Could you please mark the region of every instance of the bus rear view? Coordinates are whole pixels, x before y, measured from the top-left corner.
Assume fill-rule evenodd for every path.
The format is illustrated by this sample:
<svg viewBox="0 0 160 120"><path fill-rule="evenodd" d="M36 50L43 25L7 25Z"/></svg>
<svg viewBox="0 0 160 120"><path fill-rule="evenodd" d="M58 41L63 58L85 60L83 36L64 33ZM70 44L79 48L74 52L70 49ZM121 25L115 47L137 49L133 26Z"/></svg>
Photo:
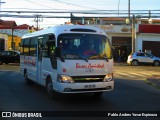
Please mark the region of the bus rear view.
<svg viewBox="0 0 160 120"><path fill-rule="evenodd" d="M26 77L27 81L33 81L46 87L47 91L48 91L49 95L53 95L54 91L61 93L93 93L97 96L99 96L105 91L109 91L113 90L114 86L113 71L113 59L111 47L108 38L105 33L101 30L97 28L88 26L72 25L64 25L62 26L56 26L47 30L42 30L42 32L39 31L34 33L34 34L27 37L23 37L23 43L25 40L29 40L28 38L37 40L36 45L36 55L34 56L22 54L21 59L21 73ZM29 59L35 59L34 67L25 62ZM32 78L31 66L35 69L35 79ZM30 49L30 44L28 44L28 45ZM49 37L44 37L47 36Z"/></svg>

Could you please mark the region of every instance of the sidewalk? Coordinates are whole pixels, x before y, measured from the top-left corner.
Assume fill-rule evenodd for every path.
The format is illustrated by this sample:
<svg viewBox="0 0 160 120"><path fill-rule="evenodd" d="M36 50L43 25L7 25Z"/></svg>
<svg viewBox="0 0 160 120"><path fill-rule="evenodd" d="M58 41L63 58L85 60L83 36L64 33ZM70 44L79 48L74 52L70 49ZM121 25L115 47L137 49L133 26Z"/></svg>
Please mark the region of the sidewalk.
<svg viewBox="0 0 160 120"><path fill-rule="evenodd" d="M160 75L153 75L151 76L147 78L146 77L146 82L147 84L151 84L151 85L156 87L160 89ZM116 62L115 61L114 66L128 66L128 64L124 62L119 62L121 63Z"/></svg>

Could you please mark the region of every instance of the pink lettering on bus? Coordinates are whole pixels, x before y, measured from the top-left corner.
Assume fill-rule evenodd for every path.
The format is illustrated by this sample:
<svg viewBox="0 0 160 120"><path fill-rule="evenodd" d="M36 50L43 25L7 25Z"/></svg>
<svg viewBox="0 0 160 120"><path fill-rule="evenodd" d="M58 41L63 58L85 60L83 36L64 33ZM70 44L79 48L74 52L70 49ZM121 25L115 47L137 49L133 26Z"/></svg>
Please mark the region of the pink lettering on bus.
<svg viewBox="0 0 160 120"><path fill-rule="evenodd" d="M35 58L30 59L30 57L26 57L25 55L24 60L24 64L31 64L29 65L35 66L36 65L36 61Z"/></svg>
<svg viewBox="0 0 160 120"><path fill-rule="evenodd" d="M76 69L90 68L101 69L99 68L104 68L104 62L103 64L97 63L99 64L90 64L92 63L86 64L82 64L76 63Z"/></svg>

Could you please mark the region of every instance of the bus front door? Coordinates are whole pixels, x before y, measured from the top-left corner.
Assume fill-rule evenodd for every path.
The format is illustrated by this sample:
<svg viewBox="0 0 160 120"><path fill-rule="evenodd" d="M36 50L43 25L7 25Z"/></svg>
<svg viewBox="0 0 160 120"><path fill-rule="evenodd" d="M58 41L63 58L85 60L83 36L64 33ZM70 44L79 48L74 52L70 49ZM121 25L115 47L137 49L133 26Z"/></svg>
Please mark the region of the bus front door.
<svg viewBox="0 0 160 120"><path fill-rule="evenodd" d="M42 41L43 37L39 37L38 40L38 54L37 58L38 56L37 62L38 60L37 65L37 82L41 84L41 79L42 79L41 75L42 67L41 69L42 63Z"/></svg>

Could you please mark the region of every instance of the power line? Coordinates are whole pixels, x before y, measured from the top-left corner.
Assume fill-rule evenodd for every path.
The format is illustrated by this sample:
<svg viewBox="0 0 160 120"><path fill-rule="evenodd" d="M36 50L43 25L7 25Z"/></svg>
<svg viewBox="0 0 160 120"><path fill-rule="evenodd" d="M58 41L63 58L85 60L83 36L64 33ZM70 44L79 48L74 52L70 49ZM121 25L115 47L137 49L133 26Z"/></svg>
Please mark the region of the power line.
<svg viewBox="0 0 160 120"><path fill-rule="evenodd" d="M71 5L83 8L92 9L96 9L97 11L97 8L92 7L88 7L76 4L68 2L66 2L59 0L51 0L54 1L62 3L69 5Z"/></svg>
<svg viewBox="0 0 160 120"><path fill-rule="evenodd" d="M28 0L24 0L26 1L34 4L48 8L50 8L55 9L52 7L40 4L39 3ZM56 8L56 10L57 10L57 9Z"/></svg>
<svg viewBox="0 0 160 120"><path fill-rule="evenodd" d="M58 0L50 0L52 1L59 2L57 3L62 3L66 5L71 5L75 7L75 6L78 7L90 9L98 9L93 7L88 7L76 4L68 2L66 2ZM39 3L28 0L24 0L26 1L37 5L49 8L55 9L55 8L48 6L40 4Z"/></svg>
<svg viewBox="0 0 160 120"><path fill-rule="evenodd" d="M117 2L109 0L108 1L106 0L93 0L95 1L84 0L78 1L76 0L76 2L75 4L75 0L73 1L74 0L69 0L69 3L68 0L46 0L45 2L42 0L25 0L26 2L40 6L44 8L48 8L53 10L73 10L69 8L79 9L77 8L80 7L82 9L96 10L101 10L102 8L106 9L110 7L107 6L117 6L118 4ZM150 6L148 5L152 6L150 5L159 6L160 4L160 2L149 2L143 1L145 2L140 1L134 2L132 0L131 4L131 8L132 8L136 7L144 5L143 6L143 7L146 6ZM121 0L121 6L120 4L119 9L122 5L123 7L121 8L126 9L127 9L128 3L129 2L123 2L125 1ZM62 6L66 5L67 6L69 7L58 8L55 7L58 7L53 5L56 3L63 4L65 5L62 5ZM13 9L30 10L30 9L32 10L34 9L28 6L27 7L29 8L12 8ZM90 7L92 6L96 6L96 8L94 7ZM38 10L39 9L35 9L33 10ZM6 9L7 8L4 8L2 9ZM7 9L11 9L11 8L9 8ZM99 7L100 9L97 8ZM101 9L100 7L101 5ZM138 7L140 8L142 7ZM50 4L47 4L48 3Z"/></svg>

